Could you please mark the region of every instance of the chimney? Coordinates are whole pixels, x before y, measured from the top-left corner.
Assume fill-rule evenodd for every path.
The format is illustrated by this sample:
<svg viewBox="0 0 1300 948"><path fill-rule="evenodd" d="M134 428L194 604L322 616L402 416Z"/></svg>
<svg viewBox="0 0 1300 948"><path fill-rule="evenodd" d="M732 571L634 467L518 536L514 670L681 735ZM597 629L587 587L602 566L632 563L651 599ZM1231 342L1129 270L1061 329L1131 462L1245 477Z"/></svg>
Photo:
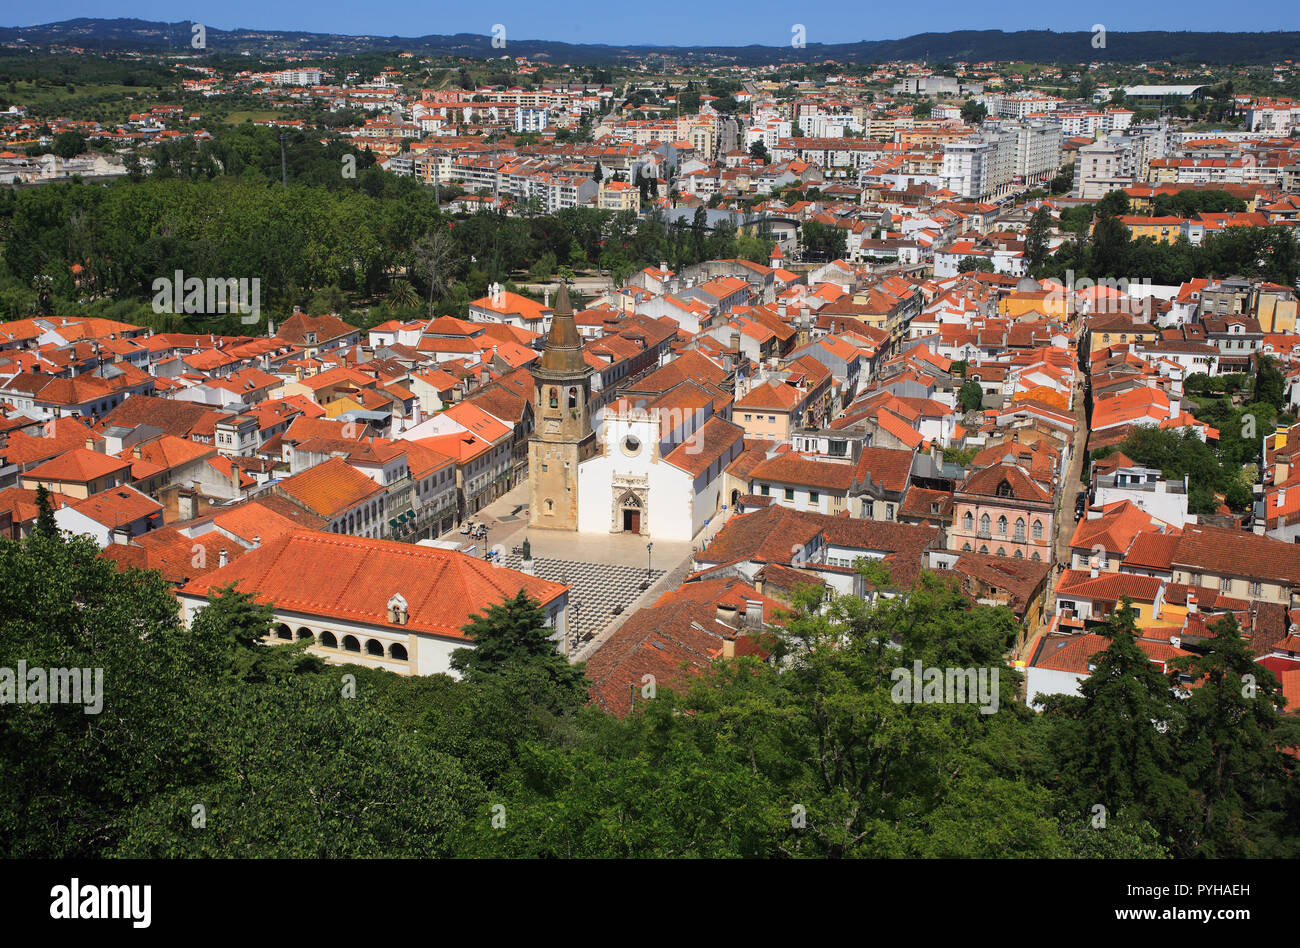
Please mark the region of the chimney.
<svg viewBox="0 0 1300 948"><path fill-rule="evenodd" d="M194 519L196 515L196 509L195 496L193 491L188 489L181 489L177 495L178 520L183 521L188 521Z"/></svg>
<svg viewBox="0 0 1300 948"><path fill-rule="evenodd" d="M738 609L736 606L724 603L718 603L716 616L717 622L732 628L737 628Z"/></svg>
<svg viewBox="0 0 1300 948"><path fill-rule="evenodd" d="M1277 507L1280 508L1284 506L1285 502L1286 492L1286 488L1280 488L1277 492Z"/></svg>
<svg viewBox="0 0 1300 948"><path fill-rule="evenodd" d="M228 563L228 552L226 548L222 548L219 552L219 557L218 562L219 568L224 568Z"/></svg>
<svg viewBox="0 0 1300 948"><path fill-rule="evenodd" d="M544 289L544 308L549 308L549 295L550 291L548 287Z"/></svg>
<svg viewBox="0 0 1300 948"><path fill-rule="evenodd" d="M1198 599L1196 594L1189 590L1186 597L1187 609L1188 614L1195 614L1198 610Z"/></svg>
<svg viewBox="0 0 1300 948"><path fill-rule="evenodd" d="M749 628L756 629L760 629L764 626L762 601L746 599L745 625Z"/></svg>
<svg viewBox="0 0 1300 948"><path fill-rule="evenodd" d="M252 549L256 549L260 547L262 538L258 535L253 536Z"/></svg>
<svg viewBox="0 0 1300 948"><path fill-rule="evenodd" d="M119 526L113 529L111 538L113 544L117 544L124 545L129 544L131 537L130 532L128 528Z"/></svg>

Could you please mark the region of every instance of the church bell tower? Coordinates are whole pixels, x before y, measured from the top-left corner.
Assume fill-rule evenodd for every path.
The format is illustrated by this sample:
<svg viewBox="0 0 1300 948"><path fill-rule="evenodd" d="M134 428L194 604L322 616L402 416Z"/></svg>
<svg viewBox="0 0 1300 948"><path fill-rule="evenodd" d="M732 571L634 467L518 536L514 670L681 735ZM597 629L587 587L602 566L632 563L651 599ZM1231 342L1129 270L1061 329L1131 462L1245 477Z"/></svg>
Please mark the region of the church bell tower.
<svg viewBox="0 0 1300 948"><path fill-rule="evenodd" d="M588 409L593 369L584 359L582 340L577 330L566 282L559 290L547 341L540 361L532 370L534 382L534 430L529 447L529 473L531 488L530 527L576 531L578 524L578 466L595 453L596 443Z"/></svg>

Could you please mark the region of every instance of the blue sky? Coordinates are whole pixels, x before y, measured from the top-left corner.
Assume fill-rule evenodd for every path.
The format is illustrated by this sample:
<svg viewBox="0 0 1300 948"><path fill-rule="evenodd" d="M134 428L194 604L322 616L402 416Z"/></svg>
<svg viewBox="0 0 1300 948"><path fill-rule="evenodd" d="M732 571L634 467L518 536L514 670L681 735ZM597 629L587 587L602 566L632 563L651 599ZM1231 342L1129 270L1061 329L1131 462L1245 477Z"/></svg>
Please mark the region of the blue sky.
<svg viewBox="0 0 1300 948"><path fill-rule="evenodd" d="M188 5L147 0L65 0L54 7L24 6L28 19L15 23L14 10L0 14L0 23L16 26L81 17L130 17L167 21L191 20L220 28L298 29L349 34L416 35L465 32L490 34L495 23L504 24L508 38L587 42L687 45L788 45L793 23L803 23L810 43L900 38L922 32L962 29L1049 29L1057 31L1088 31L1098 22L1112 32L1131 30L1300 30L1300 6L1293 0L1268 0L1246 5L1227 5L1218 0L1157 0L1146 4L1123 0L1101 0L1067 10L1007 3L1000 5L953 0L881 5L851 0L712 0L698 4L635 3L604 0L490 0L478 3L453 3L407 0L361 5L330 0L232 0Z"/></svg>

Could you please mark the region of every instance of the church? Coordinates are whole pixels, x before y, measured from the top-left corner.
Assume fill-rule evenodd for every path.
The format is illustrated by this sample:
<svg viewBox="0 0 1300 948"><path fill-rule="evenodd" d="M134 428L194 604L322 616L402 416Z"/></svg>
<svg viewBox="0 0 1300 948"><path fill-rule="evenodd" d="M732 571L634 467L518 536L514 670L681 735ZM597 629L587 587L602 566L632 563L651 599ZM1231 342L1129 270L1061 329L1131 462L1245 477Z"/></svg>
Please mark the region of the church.
<svg viewBox="0 0 1300 948"><path fill-rule="evenodd" d="M595 428L588 412L592 367L585 361L566 285L560 290L548 339L540 364L533 370L536 425L530 448L531 526L597 534L626 533L652 539L690 541L721 508L725 468L744 450L744 429L715 412L715 395L688 378L657 395L620 396L601 410Z"/></svg>

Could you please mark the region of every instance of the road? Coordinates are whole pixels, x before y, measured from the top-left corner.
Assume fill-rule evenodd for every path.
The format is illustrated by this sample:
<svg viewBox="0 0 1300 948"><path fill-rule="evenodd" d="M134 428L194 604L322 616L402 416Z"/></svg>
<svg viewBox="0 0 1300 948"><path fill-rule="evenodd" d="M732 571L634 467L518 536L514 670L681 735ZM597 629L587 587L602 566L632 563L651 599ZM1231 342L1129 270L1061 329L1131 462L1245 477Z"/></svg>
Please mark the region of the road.
<svg viewBox="0 0 1300 948"><path fill-rule="evenodd" d="M1037 639L1049 624L1055 613L1057 584L1064 568L1068 568L1070 560L1070 542L1075 531L1074 498L1081 487L1080 476L1086 452L1088 434L1082 373L1074 391L1073 412L1076 426L1070 461L1061 480L1057 498L1057 514L1055 518L1054 555L1053 570L1049 573L1043 612L1043 620L1039 628L1027 637L1017 657L1027 660L1036 646Z"/></svg>

